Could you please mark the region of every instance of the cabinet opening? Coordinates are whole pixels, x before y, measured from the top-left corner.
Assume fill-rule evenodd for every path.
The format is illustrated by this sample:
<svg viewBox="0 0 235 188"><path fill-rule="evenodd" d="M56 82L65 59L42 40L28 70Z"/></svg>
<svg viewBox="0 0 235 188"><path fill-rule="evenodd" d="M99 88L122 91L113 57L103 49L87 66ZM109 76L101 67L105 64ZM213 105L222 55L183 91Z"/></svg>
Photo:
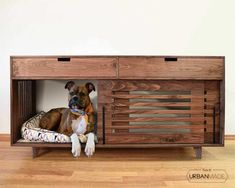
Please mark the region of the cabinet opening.
<svg viewBox="0 0 235 188"><path fill-rule="evenodd" d="M12 144L21 142L25 143L30 141L26 140L23 140L21 134L22 129L22 125L28 120L38 114L42 114L42 111L46 112L54 108L69 108L69 102L68 98L69 92L65 87L66 83L71 80L12 80L12 130L11 135L12 133ZM97 115L98 104L97 100L98 90L97 80L73 80L77 86L83 86L89 82L95 85L95 91L90 92L89 96L93 107L95 112L96 119ZM97 130L97 120L95 127Z"/></svg>

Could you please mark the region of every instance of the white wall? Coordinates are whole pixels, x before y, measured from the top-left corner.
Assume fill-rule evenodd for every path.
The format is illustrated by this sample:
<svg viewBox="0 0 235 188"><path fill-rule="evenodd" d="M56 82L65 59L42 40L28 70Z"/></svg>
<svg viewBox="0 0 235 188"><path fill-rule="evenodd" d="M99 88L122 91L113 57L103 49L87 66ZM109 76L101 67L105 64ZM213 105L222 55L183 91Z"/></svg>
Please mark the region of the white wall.
<svg viewBox="0 0 235 188"><path fill-rule="evenodd" d="M226 134L235 134L235 114L233 108L235 105L235 76L233 75L235 70L235 14L235 0L229 0L144 0L96 0L92 1L88 0L59 0L55 1L41 0L0 0L0 93L0 133L9 133L10 127L9 68L9 59L10 55L59 55L63 54L68 55L141 55L222 55L226 56Z"/></svg>
<svg viewBox="0 0 235 188"><path fill-rule="evenodd" d="M48 111L53 108L64 107L68 107L68 90L64 88L68 80L41 80L36 82L36 94L37 92L36 99L36 110L37 112L44 111ZM96 89L96 91L92 91L89 96L96 112L97 110L97 93L98 89L97 85L97 81L93 80L89 80L89 82L93 83ZM88 81L88 80L72 80L75 81L75 84L80 86L85 85Z"/></svg>

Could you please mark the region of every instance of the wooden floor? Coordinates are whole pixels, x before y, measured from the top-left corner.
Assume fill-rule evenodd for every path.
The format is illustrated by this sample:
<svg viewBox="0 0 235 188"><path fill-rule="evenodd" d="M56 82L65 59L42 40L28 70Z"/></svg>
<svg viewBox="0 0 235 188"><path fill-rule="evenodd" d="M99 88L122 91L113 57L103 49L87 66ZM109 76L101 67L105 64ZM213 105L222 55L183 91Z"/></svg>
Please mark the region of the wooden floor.
<svg viewBox="0 0 235 188"><path fill-rule="evenodd" d="M122 188L139 187L143 188L156 187L169 187L176 188L192 187L203 188L214 187L223 188L235 187L235 140L226 140L225 147L213 148L203 148L203 155L201 160L195 159L193 148L170 148L148 149L97 149L95 156L91 158L87 158L83 153L81 157L77 159L73 158L69 150L67 149L49 151L32 160L31 148L10 147L8 139L2 139L0 142L0 187L18 187L22 188L33 187L37 188L50 187L80 187L84 188L89 187L101 188L112 187ZM187 174L189 170L202 168L207 169L221 169L226 171L228 178L225 183L190 183L187 178Z"/></svg>

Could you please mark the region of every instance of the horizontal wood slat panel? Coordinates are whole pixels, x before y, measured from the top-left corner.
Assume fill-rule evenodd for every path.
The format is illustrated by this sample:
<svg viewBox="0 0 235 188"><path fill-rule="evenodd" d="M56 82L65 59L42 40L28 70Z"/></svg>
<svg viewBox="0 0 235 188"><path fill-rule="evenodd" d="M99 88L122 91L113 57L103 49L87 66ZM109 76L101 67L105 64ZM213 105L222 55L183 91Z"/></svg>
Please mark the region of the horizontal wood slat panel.
<svg viewBox="0 0 235 188"><path fill-rule="evenodd" d="M205 119L204 114L204 82L200 81L125 81L121 80L119 81L112 81L108 82L104 81L101 88L107 91L102 91L103 96L101 96L102 102L106 102L107 109L106 113L112 115L105 118L108 123L105 126L106 134L105 138L107 143L111 144L120 143L114 139L127 139L129 143L147 143L147 139L152 141L154 143L160 143L164 142L168 143L183 142L187 143L192 137L186 135L195 135L193 143L203 143L204 139L204 123ZM173 133L179 137L172 138ZM104 88L109 87L110 92ZM131 139L126 138L130 136ZM123 141L124 144L127 141Z"/></svg>
<svg viewBox="0 0 235 188"><path fill-rule="evenodd" d="M176 122L174 121L179 122L179 121L182 122L200 122L204 121L204 116L200 117L190 118L178 118L180 117L174 118L173 117L167 118L150 118L146 117L142 118L136 118L120 119L113 119L112 122L145 122L154 121L158 121L163 122L161 121L172 122Z"/></svg>
<svg viewBox="0 0 235 188"><path fill-rule="evenodd" d="M112 95L111 97L115 98L126 99L138 99L136 98L141 99L191 99L191 96L189 95ZM195 96L195 98L205 98L202 96Z"/></svg>
<svg viewBox="0 0 235 188"><path fill-rule="evenodd" d="M198 130L196 131L203 130L204 132L203 127L205 125L142 125L144 126L137 125L133 125L123 124L122 126L118 125L120 126L112 125L111 128L114 129L130 129L128 128L133 129L187 129Z"/></svg>
<svg viewBox="0 0 235 188"><path fill-rule="evenodd" d="M107 142L107 143L114 144L126 144L145 143L150 143L148 144L155 143L164 143L168 144L179 143L203 143L203 134L200 133L196 134L198 133L189 134L191 133L185 134L174 134L160 135L156 136L156 134L130 134L122 133L119 133L115 134L107 134L106 138Z"/></svg>
<svg viewBox="0 0 235 188"><path fill-rule="evenodd" d="M156 107L162 107L160 106L167 107L185 107L196 106L200 107L202 105L198 104L189 102L157 102L153 103L147 102L127 102L125 103L113 103L112 106L120 106L118 107L127 106L139 107L143 106Z"/></svg>
<svg viewBox="0 0 235 188"><path fill-rule="evenodd" d="M104 81L103 85L109 85L113 92L122 91L148 91L152 91L156 92L165 91L169 91L180 92L189 91L192 89L201 89L201 83L200 83L197 81L192 80L188 81L189 80L184 80L182 85L182 81L176 81L172 80L168 81L164 80L151 80L145 81L143 80L139 81L133 80L135 81L117 80L119 81Z"/></svg>
<svg viewBox="0 0 235 188"><path fill-rule="evenodd" d="M70 61L66 62L62 62L58 61L56 57L52 58L12 58L12 79L28 79L26 78L34 79L52 78L63 79L67 78L74 79L79 78L90 79L113 78L117 78L117 58L70 58Z"/></svg>
<svg viewBox="0 0 235 188"><path fill-rule="evenodd" d="M181 57L177 58L177 61L169 62L165 61L165 58L155 57L143 57L127 58L119 58L119 77L123 79L155 79L198 79L202 80L213 79L218 79L223 80L224 76L223 66L224 60L223 58L216 58L212 59L204 58L187 58Z"/></svg>
<svg viewBox="0 0 235 188"><path fill-rule="evenodd" d="M127 109L129 110L115 110L113 111L113 115L118 114L128 114L126 113L130 114L134 113L135 114L193 114L198 115L196 114L201 114L201 111L197 110L131 110ZM214 113L210 110L205 111L208 113Z"/></svg>

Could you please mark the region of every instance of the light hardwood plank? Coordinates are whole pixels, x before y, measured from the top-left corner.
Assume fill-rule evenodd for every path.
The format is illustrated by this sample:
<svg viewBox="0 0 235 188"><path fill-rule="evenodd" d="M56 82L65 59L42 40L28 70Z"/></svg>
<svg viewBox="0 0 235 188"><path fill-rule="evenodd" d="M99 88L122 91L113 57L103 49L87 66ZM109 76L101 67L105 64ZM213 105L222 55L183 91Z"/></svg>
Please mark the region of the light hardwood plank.
<svg viewBox="0 0 235 188"><path fill-rule="evenodd" d="M195 159L194 150L191 148L172 148L138 149L97 149L95 156L88 158L82 153L80 158L73 158L69 149L55 149L44 151L39 157L32 159L32 152L31 148L25 147L11 147L9 141L5 138L0 140L0 187L27 187L38 187L42 188L47 187L92 187L99 188L114 187L121 188L138 187L144 188L151 187L169 187L171 188L178 187L182 188L187 187L197 187L204 188L210 187L227 188L234 187L235 183L235 140L225 140L225 147L213 147L203 148L202 160ZM186 179L187 171L198 168L211 169L224 169L228 175L228 180L224 183L191 183Z"/></svg>

